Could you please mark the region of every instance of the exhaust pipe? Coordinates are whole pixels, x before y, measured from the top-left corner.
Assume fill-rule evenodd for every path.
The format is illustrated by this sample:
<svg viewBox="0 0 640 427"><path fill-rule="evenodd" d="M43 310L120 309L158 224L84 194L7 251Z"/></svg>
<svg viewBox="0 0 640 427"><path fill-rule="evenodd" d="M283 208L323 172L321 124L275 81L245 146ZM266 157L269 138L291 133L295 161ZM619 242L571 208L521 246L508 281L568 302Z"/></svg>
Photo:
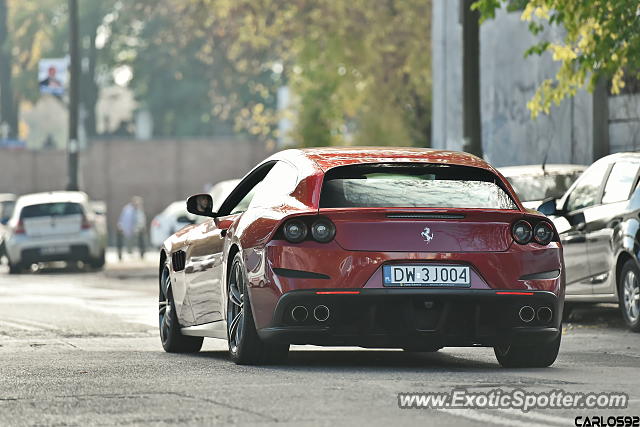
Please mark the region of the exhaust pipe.
<svg viewBox="0 0 640 427"><path fill-rule="evenodd" d="M314 317L317 321L322 322L326 321L329 317L330 316L330 312L328 307L324 305L319 305L315 307L314 312Z"/></svg>
<svg viewBox="0 0 640 427"><path fill-rule="evenodd" d="M525 305L521 307L518 314L521 321L528 323L534 320L536 314L534 309L530 306Z"/></svg>
<svg viewBox="0 0 640 427"><path fill-rule="evenodd" d="M306 320L308 316L308 312L305 306L295 306L291 311L291 316L294 321L298 322L302 322Z"/></svg>
<svg viewBox="0 0 640 427"><path fill-rule="evenodd" d="M537 318L540 322L545 324L550 322L552 320L553 314L552 310L548 307L540 307L537 311Z"/></svg>

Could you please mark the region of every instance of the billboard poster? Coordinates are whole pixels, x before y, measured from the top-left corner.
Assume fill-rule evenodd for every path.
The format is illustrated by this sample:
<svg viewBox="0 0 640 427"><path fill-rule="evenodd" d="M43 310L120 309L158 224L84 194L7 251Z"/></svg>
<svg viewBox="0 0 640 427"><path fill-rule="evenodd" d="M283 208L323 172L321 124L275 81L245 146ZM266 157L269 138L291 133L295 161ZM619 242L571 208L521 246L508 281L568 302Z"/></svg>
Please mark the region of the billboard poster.
<svg viewBox="0 0 640 427"><path fill-rule="evenodd" d="M44 94L51 94L57 96L64 96L66 86L67 88L68 74L68 68L69 62L68 58L46 58L39 61L38 77L40 92Z"/></svg>

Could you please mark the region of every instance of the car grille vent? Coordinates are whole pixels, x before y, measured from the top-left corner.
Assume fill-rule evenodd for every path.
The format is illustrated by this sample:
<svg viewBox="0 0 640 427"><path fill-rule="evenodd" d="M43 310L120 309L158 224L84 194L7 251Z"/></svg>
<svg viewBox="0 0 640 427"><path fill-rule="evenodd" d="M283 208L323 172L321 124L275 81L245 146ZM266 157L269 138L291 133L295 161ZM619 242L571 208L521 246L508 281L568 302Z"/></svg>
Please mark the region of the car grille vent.
<svg viewBox="0 0 640 427"><path fill-rule="evenodd" d="M406 213L408 214L387 214L386 216L387 218L402 219L463 219L466 217L462 214L449 214L423 213L425 214L419 213L410 213L412 214Z"/></svg>
<svg viewBox="0 0 640 427"><path fill-rule="evenodd" d="M173 270L177 272L177 271L181 271L184 270L186 261L186 255L184 251L180 250L172 254L172 262Z"/></svg>

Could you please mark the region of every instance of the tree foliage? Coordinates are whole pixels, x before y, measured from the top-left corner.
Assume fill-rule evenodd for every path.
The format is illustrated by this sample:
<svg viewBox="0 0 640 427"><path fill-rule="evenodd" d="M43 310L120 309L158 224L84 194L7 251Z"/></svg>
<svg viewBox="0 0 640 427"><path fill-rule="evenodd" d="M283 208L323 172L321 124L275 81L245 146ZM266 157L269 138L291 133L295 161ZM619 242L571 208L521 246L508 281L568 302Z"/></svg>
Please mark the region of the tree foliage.
<svg viewBox="0 0 640 427"><path fill-rule="evenodd" d="M611 90L614 94L620 92L625 87L625 78L640 78L640 6L637 0L595 0L587 1L565 0L519 0L523 7L521 19L528 24L530 31L537 35L542 33L544 29L552 25L559 25L566 31L563 40L542 40L528 50L525 54L541 54L547 52L559 63L559 68L554 78L545 80L540 85L528 106L534 117L541 113L549 113L551 106L560 103L564 98L575 95L576 91L585 86L592 91L599 79L611 79ZM484 19L493 18L497 9L506 3L512 3L508 0L478 0L473 7L479 9Z"/></svg>
<svg viewBox="0 0 640 427"><path fill-rule="evenodd" d="M294 95L295 128L290 136L300 145L326 145L343 143L428 146L431 126L430 0L135 0L80 0L81 42L83 59L82 98L90 113L87 122L90 134L95 125L94 110L100 83L109 82L112 71L124 67L131 68L133 77L129 84L140 106L149 110L153 116L155 133L159 136L197 136L241 132L261 141L272 142L279 136L277 123L284 115L277 109L277 91L287 85ZM67 55L68 46L67 0L7 0L11 16L15 97L35 101L39 95L36 74L38 60L43 57Z"/></svg>
<svg viewBox="0 0 640 427"><path fill-rule="evenodd" d="M198 88L190 99L206 93L212 117L223 122L230 121L235 129L266 141L277 138L276 92L280 86L289 85L296 96L297 124L293 137L302 144L318 145L348 142L374 144L429 145L431 80L430 67L430 0L392 0L366 1L298 0L286 2L271 0L146 0L119 11L131 33L124 40L128 46L115 49L134 53L127 61L134 67L133 85L140 97L152 106L162 103L153 101L154 93L161 97L163 92L153 88L155 76L165 70L168 80L180 75L181 81L161 84L167 94L172 85L194 84ZM178 99L179 108L183 108L188 99ZM163 103L169 108L175 96Z"/></svg>

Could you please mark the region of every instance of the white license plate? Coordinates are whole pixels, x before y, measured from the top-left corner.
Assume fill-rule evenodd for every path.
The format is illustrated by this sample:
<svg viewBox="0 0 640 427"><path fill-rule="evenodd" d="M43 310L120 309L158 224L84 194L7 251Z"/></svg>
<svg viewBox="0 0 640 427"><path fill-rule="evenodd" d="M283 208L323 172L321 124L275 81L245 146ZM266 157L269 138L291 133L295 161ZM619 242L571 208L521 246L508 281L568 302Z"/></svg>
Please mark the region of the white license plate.
<svg viewBox="0 0 640 427"><path fill-rule="evenodd" d="M469 266L431 265L387 265L383 267L383 286L408 287L433 286L453 286L468 287L471 285L470 270Z"/></svg>
<svg viewBox="0 0 640 427"><path fill-rule="evenodd" d="M69 252L71 247L67 246L52 246L50 247L44 247L40 249L41 254L44 255L51 255L64 254Z"/></svg>

